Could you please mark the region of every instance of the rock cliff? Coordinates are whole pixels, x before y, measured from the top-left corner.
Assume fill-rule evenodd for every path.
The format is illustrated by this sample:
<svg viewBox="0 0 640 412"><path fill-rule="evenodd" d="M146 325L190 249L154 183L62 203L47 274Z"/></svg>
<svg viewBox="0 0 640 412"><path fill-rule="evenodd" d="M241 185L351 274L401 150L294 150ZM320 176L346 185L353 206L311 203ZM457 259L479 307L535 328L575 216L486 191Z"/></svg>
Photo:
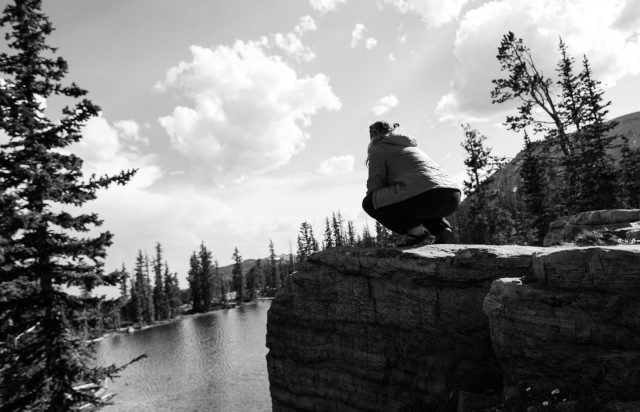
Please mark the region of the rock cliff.
<svg viewBox="0 0 640 412"><path fill-rule="evenodd" d="M575 387L577 377L586 379L605 398L624 400L640 399L640 302L635 298L640 290L640 246L576 248L544 248L510 246L434 245L413 249L332 249L312 255L304 268L288 277L268 313L267 360L273 411L429 411L456 410L460 391L487 394L529 383L546 388L549 383Z"/></svg>

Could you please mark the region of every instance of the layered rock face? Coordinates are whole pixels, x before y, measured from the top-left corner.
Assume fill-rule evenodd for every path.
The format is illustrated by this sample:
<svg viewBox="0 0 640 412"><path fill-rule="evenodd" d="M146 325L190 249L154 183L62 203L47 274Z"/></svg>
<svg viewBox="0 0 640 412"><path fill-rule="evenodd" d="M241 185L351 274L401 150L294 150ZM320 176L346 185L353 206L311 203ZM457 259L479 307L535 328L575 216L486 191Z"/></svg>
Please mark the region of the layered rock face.
<svg viewBox="0 0 640 412"><path fill-rule="evenodd" d="M268 315L267 360L274 411L352 411L441 410L448 402L453 404L459 390L481 393L490 388L502 389L502 375L491 346L488 320L481 308L492 281L499 278L523 276L531 271L531 255L540 248L447 245L425 247L411 250L383 249L364 250L332 249L312 255L306 268L291 275L273 302Z"/></svg>
<svg viewBox="0 0 640 412"><path fill-rule="evenodd" d="M613 247L568 248L552 248L536 254L533 258L533 273L523 278L500 279L494 282L483 306L489 320L494 351L500 361L507 385L525 384L547 391L559 388L577 389L587 386L602 399L617 400L640 399L640 246L617 246Z"/></svg>
<svg viewBox="0 0 640 412"><path fill-rule="evenodd" d="M500 393L504 387L525 384L548 389L572 387L586 381L601 397L620 401L640 398L640 246L549 248L502 246L444 245L405 250L391 249L330 249L312 256L306 267L290 276L274 300L268 315L267 360L273 411L431 411L456 410L459 391L483 393L490 389Z"/></svg>

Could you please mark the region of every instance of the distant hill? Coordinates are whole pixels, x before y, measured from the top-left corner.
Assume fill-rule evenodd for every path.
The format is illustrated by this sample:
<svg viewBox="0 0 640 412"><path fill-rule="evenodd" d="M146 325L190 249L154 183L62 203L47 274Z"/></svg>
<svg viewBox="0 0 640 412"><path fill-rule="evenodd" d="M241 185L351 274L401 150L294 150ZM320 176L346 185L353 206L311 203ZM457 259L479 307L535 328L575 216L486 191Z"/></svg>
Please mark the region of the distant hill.
<svg viewBox="0 0 640 412"><path fill-rule="evenodd" d="M260 258L262 259L243 259L242 264L242 269L245 274L254 266L255 266L258 260L260 260L263 268L266 268L268 264L268 258ZM219 267L219 272L225 279L230 280L232 279L232 274L234 263L229 265ZM283 259L287 262L290 256L288 254L284 255L275 256L278 261Z"/></svg>

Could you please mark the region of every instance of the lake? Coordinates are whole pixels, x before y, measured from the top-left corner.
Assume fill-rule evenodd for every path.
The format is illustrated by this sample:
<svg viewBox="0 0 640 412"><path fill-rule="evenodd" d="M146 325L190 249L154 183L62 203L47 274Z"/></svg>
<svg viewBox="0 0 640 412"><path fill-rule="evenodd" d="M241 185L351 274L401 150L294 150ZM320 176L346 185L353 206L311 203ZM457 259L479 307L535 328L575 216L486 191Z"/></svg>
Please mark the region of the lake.
<svg viewBox="0 0 640 412"><path fill-rule="evenodd" d="M130 366L113 382L109 381L108 390L117 394L112 400L116 404L103 408L104 412L150 411L154 412L253 411L272 411L266 362L266 334L267 312L272 300L261 300L241 307L187 317L178 321L129 334L119 334L108 337L96 344L97 359L100 364L121 364L145 352L149 357Z"/></svg>

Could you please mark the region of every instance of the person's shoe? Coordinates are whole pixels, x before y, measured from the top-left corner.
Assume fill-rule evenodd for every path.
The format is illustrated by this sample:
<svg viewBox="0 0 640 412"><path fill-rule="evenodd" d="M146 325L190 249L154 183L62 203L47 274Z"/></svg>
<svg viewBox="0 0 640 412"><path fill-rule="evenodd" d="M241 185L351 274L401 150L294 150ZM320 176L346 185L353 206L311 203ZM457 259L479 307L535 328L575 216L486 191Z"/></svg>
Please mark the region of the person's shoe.
<svg viewBox="0 0 640 412"><path fill-rule="evenodd" d="M429 232L425 231L423 234L419 235L405 234L403 238L396 246L399 247L403 247L414 246L426 240L429 236Z"/></svg>
<svg viewBox="0 0 640 412"><path fill-rule="evenodd" d="M436 239L433 244L446 244L451 243L453 236L452 230L448 228L445 228L436 238Z"/></svg>

